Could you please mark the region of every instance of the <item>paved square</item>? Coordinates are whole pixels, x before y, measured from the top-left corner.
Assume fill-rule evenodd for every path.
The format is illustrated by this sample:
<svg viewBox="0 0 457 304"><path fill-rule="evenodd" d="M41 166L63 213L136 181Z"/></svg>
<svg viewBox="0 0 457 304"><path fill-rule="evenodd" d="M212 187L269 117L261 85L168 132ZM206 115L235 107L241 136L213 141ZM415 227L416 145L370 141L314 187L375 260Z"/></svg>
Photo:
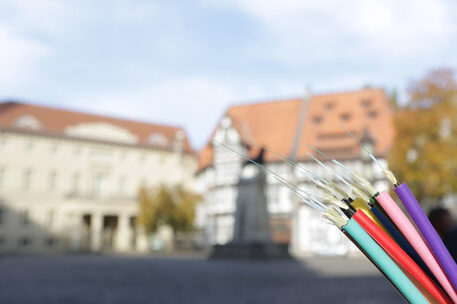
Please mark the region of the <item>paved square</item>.
<svg viewBox="0 0 457 304"><path fill-rule="evenodd" d="M65 304L143 303L172 304L180 303L193 304L255 304L352 303L374 304L379 303L404 303L402 299L388 282L364 259L316 258L300 261L260 261L256 262L236 261L209 261L203 258L181 257L167 258L120 256L88 256L6 257L0 257L0 303Z"/></svg>

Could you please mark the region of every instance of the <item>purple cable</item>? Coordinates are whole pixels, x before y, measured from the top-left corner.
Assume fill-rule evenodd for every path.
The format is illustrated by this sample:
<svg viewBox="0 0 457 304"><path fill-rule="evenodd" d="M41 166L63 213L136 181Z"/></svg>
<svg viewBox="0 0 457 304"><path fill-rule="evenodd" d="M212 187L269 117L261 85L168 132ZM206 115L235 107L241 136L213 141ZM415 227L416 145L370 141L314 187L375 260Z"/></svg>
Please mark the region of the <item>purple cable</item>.
<svg viewBox="0 0 457 304"><path fill-rule="evenodd" d="M410 215L416 224L425 240L434 254L443 271L444 271L455 290L457 290L457 267L456 263L452 257L436 231L422 209L414 196L406 184L404 183L394 189L397 195L400 199Z"/></svg>

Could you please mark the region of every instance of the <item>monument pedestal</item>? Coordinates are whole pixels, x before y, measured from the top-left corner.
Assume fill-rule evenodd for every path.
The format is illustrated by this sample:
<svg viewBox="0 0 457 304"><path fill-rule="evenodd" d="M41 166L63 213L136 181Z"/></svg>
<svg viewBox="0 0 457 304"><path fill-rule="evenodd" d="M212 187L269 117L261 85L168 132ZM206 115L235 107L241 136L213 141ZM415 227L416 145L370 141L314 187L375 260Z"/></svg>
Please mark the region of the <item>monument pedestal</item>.
<svg viewBox="0 0 457 304"><path fill-rule="evenodd" d="M250 243L229 243L225 245L215 245L213 248L212 254L210 255L210 259L290 259L292 258L289 253L287 244L278 244L271 242L254 242Z"/></svg>
<svg viewBox="0 0 457 304"><path fill-rule="evenodd" d="M233 238L231 242L225 245L215 245L210 258L215 259L219 258L224 259L282 259L291 258L288 251L288 245L283 245L277 244L272 241L270 229L270 223L267 208L267 201L265 193L266 176L264 171L248 161L244 164L238 183L238 193L236 201L235 220L233 232ZM256 159L257 164L264 164L263 157L265 151L263 148Z"/></svg>

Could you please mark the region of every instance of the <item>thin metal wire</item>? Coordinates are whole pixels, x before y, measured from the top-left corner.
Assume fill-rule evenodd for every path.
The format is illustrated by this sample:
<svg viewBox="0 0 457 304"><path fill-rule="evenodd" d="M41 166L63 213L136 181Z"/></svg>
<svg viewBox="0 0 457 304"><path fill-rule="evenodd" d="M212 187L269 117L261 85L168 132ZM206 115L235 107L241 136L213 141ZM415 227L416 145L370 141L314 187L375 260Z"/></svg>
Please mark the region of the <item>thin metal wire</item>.
<svg viewBox="0 0 457 304"><path fill-rule="evenodd" d="M358 175L351 170L346 167L342 164L328 155L311 145L307 143L305 143L306 145L312 149L325 157L342 168L348 173L349 173L349 176L348 176L342 172L336 169L334 170L338 172L339 172L340 175L344 177L356 187L360 190L366 193L367 195L372 196L376 194L377 192L367 179L364 178Z"/></svg>
<svg viewBox="0 0 457 304"><path fill-rule="evenodd" d="M370 152L364 147L363 146L359 139L354 136L341 122L340 125L354 140L355 140L363 151L376 163L381 170L382 171L386 170L384 169L380 163L374 156L371 152Z"/></svg>
<svg viewBox="0 0 457 304"><path fill-rule="evenodd" d="M396 187L398 186L398 182L395 176L392 171L388 170L388 169L383 167L380 162L376 159L374 155L366 149L363 146L359 139L354 136L341 122L340 125L354 140L359 146L374 162L389 181Z"/></svg>
<svg viewBox="0 0 457 304"><path fill-rule="evenodd" d="M279 175L273 171L260 164L249 158L243 155L237 151L228 146L223 143L216 140L214 141L219 144L246 160L261 168L267 172L273 175L278 181L291 190L298 196L305 201L308 205L317 210L321 212L325 212L325 205L322 205L322 203L317 203L310 197L306 197L297 192L302 190L292 184L294 186L293 187L288 184L291 182L289 182Z"/></svg>
<svg viewBox="0 0 457 304"><path fill-rule="evenodd" d="M353 188L353 186L349 184L346 180L341 177L331 168L324 164L319 160L312 155L308 150L307 153L312 159L325 168L329 171L339 179L346 185L351 188Z"/></svg>
<svg viewBox="0 0 457 304"><path fill-rule="evenodd" d="M246 140L251 144L262 148L266 151L274 155L284 162L293 169L298 168L301 173L308 179L315 184L315 186L325 192L327 192L336 197L341 194L341 199L348 197L343 189L342 189L333 183L331 183L323 177L317 175L313 172L297 163L290 160L284 156L270 149L264 145L259 144L254 140L248 137L243 135L238 135L242 138Z"/></svg>
<svg viewBox="0 0 457 304"><path fill-rule="evenodd" d="M339 179L346 185L352 189L354 194L359 197L363 199L365 201L369 201L369 197L357 188L349 183L332 169L326 165L324 164L316 158L308 151L307 150L307 154L314 160L319 164L328 170Z"/></svg>
<svg viewBox="0 0 457 304"><path fill-rule="evenodd" d="M266 151L273 154L292 168L297 168L310 180L317 185L319 182L319 180L327 184L328 184L328 181L318 176L308 169L303 167L303 166L288 159L284 156L278 153L273 151L264 145L257 143L252 139L246 136L242 135L240 135L240 137L245 139L251 143L252 144L261 147Z"/></svg>

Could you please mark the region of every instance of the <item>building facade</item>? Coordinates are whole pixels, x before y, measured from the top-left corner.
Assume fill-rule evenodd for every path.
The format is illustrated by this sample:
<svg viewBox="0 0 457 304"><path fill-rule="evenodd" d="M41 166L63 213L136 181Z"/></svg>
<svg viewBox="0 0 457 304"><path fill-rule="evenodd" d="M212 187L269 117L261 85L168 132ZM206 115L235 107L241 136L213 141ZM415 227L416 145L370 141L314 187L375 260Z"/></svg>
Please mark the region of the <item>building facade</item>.
<svg viewBox="0 0 457 304"><path fill-rule="evenodd" d="M142 251L147 250L147 238L136 224L137 210L137 194L140 187L181 184L188 188L193 188L197 161L188 141L185 131L181 128L119 119L21 103L8 102L0 104L0 252L33 251L84 250Z"/></svg>
<svg viewBox="0 0 457 304"><path fill-rule="evenodd" d="M377 189L386 189L388 184L383 179L382 174L363 153L358 145L341 127L341 123L361 140L366 149L371 149L379 160L386 166L386 156L390 149L393 139L392 117L388 101L382 89L364 89L359 91L333 94L327 94L295 99L234 106L230 107L218 123L207 144L200 153L197 180L198 189L204 194L204 201L201 206L199 223L205 230L210 244L223 244L231 241L234 222L234 212L237 189L236 185L242 163L246 160L216 142L222 142L248 157L255 157L260 145L295 162L321 176L339 183L334 176L316 163L308 156L307 152L315 153L305 145L310 144L338 160L348 167L368 177ZM292 251L296 254L348 254L355 250L335 226L324 223L319 214L300 202L294 194L270 174L268 174L267 187L268 209L273 240L280 243L289 243ZM272 153L266 152L266 167L302 188L317 192L317 190L296 167L289 166ZM323 162L328 161L317 155Z"/></svg>

